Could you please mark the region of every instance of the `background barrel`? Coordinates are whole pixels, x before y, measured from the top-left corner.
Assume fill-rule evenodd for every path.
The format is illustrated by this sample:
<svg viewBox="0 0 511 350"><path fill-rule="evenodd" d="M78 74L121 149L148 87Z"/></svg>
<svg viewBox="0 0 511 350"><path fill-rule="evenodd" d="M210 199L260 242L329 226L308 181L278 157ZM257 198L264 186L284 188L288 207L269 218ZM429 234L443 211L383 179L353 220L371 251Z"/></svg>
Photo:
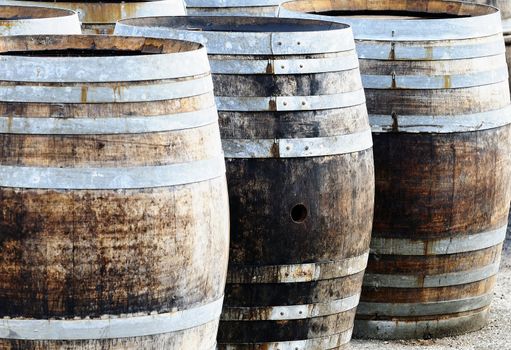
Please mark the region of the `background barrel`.
<svg viewBox="0 0 511 350"><path fill-rule="evenodd" d="M17 4L35 6L43 6L69 9L77 12L82 23L82 29L85 34L112 34L116 21L127 18L142 17L160 15L165 15L169 16L186 14L185 5L183 0L161 0L151 1L137 0L117 1L113 0L107 1L96 0L90 1L48 1L0 0L0 3L16 5Z"/></svg>
<svg viewBox="0 0 511 350"><path fill-rule="evenodd" d="M189 15L211 16L215 15L236 16L252 16L275 17L277 16L279 5L285 0L186 0L187 11Z"/></svg>
<svg viewBox="0 0 511 350"><path fill-rule="evenodd" d="M5 5L0 4L0 36L11 35L49 34L81 34L80 23L77 14L72 11L67 10L41 7Z"/></svg>
<svg viewBox="0 0 511 350"><path fill-rule="evenodd" d="M226 278L228 247L228 200L224 165L210 73L206 52L199 44L167 40L97 36L20 36L0 38L0 58L3 68L0 73L0 207L0 348L41 350L72 349L214 349Z"/></svg>
<svg viewBox="0 0 511 350"><path fill-rule="evenodd" d="M326 22L240 17L193 17L169 18L162 17L121 21L115 31L121 34L185 38L206 42L212 68L227 169L231 211L231 246L226 298L218 337L219 349L341 349L350 340L369 247L374 191L372 144L364 97L351 29L344 25Z"/></svg>
<svg viewBox="0 0 511 350"><path fill-rule="evenodd" d="M511 190L511 116L505 50L501 32L500 14L493 8L469 3L438 1L393 1L364 3L338 0L334 1L300 1L283 4L284 9L303 11L301 16L312 17L311 13L328 14L319 18L333 19L353 25L374 140L376 183L376 199L371 252L355 329L356 336L376 338L417 338L450 335L478 329L486 324L499 264L502 244L505 237Z"/></svg>

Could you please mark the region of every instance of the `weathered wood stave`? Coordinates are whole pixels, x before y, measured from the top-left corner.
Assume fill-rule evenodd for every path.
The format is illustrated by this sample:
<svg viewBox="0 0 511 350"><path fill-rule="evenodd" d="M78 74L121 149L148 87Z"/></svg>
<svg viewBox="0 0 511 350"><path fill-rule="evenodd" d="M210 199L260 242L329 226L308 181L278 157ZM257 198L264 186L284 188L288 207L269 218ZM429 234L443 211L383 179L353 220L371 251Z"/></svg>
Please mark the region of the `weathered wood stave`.
<svg viewBox="0 0 511 350"><path fill-rule="evenodd" d="M46 50L71 57L53 57L53 63L46 71L44 64L40 65L41 74L23 76L25 86L50 86L64 93L54 102L38 102L38 96L7 93L0 95L2 153L0 170L2 174L1 255L0 302L3 320L0 330L0 349L153 349L214 348L225 283L228 249L228 217L227 194L221 145L208 62L205 51L199 44L157 39L87 36L33 36L0 39L0 52L17 53L16 60L35 59ZM192 80L204 85L204 92L180 97L168 90L168 98L160 99L161 94L130 97L115 95L111 100L98 102L91 95L81 94L81 102L65 103L76 98L65 94L71 87L90 88L98 85L116 92L127 91L133 85L155 82L158 74L167 74L167 81L175 81L177 86ZM122 78L114 68L104 73L98 65L96 75L79 78L80 72L71 71L65 80L47 80L59 66L74 60L95 65L95 55L106 65L121 62L129 51L137 54L128 57L139 64ZM184 59L194 63L190 70L160 72L158 67L144 69L150 56L159 56L172 65ZM5 73L2 84L17 80ZM44 126L48 120L54 120L51 129ZM27 51L36 52L31 56L22 56ZM39 59L52 62L52 56ZM214 257L215 265L205 261ZM16 102L5 101L5 95Z"/></svg>
<svg viewBox="0 0 511 350"><path fill-rule="evenodd" d="M46 7L24 6L14 3L12 5L0 3L0 35L19 35L42 34L81 34L80 24L79 19L77 14L68 10L51 8L51 6Z"/></svg>
<svg viewBox="0 0 511 350"><path fill-rule="evenodd" d="M373 179L371 143L368 139L368 123L356 58L350 39L330 41L332 32L347 35L343 26L324 30L321 24L311 22L309 26L292 28L295 22L287 20L212 18L191 17L191 19L145 19L120 21L115 30L121 34L201 39L202 34L206 37L214 78L224 150L226 154L231 214L231 246L226 299L218 339L220 349L326 349L343 348L351 338L352 323L367 259L373 190ZM362 135L354 141L355 148L329 141L350 135ZM306 207L306 217L292 217L292 207ZM317 101L314 97L342 96L338 101ZM269 25L277 29L272 39L263 29ZM185 32L188 26L205 29L200 32ZM301 36L298 29L318 32ZM210 32L207 23L221 28ZM224 30L228 24L232 24L232 34ZM287 32L278 31L288 26ZM322 35L323 43L316 40Z"/></svg>
<svg viewBox="0 0 511 350"><path fill-rule="evenodd" d="M498 13L486 7L463 3L434 1L415 2L399 0L367 4L355 1L320 1L285 2L281 15L331 20L353 24L375 145L376 201L371 251L355 328L355 336L373 338L419 338L451 335L479 329L486 324L507 223L510 195L510 145L509 95L503 44ZM405 11L384 13L388 18L371 19L370 12L357 17L349 17L349 11ZM421 20L419 12L452 14L448 18ZM407 10L415 20L398 20ZM312 13L329 15L318 17ZM471 17L456 19L458 15Z"/></svg>
<svg viewBox="0 0 511 350"><path fill-rule="evenodd" d="M57 1L9 0L1 0L0 3L40 6L69 9L77 12L82 25L83 34L112 34L116 22L121 19L138 17L142 17L160 15L186 15L185 3L181 0L139 0L117 1L66 1L61 0ZM37 34L53 34L51 33L34 33Z"/></svg>

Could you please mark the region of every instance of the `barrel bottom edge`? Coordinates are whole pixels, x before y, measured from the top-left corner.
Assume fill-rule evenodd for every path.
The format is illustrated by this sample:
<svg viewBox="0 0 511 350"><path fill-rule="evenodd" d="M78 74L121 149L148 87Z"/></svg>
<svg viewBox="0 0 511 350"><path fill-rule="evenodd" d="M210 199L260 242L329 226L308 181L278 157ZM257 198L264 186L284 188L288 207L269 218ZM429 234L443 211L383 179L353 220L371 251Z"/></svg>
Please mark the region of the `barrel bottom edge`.
<svg viewBox="0 0 511 350"><path fill-rule="evenodd" d="M461 335L467 333L478 331L485 327L488 323L490 315L490 305L483 308L460 315L449 317L449 315L440 315L438 319L424 320L415 320L395 318L391 320L364 320L356 319L353 335L354 339L400 340L415 339L425 339L438 338Z"/></svg>

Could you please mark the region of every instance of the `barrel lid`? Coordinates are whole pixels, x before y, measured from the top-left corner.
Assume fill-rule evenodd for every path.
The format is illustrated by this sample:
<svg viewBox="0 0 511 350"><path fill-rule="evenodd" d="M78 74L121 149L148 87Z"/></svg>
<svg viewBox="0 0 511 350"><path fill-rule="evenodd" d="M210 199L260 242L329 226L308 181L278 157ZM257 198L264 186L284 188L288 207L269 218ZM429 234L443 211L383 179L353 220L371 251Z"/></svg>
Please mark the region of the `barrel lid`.
<svg viewBox="0 0 511 350"><path fill-rule="evenodd" d="M180 17L156 17L131 19L120 21L116 24L115 34L168 38L195 41L205 44L210 54L241 55L292 55L336 52L353 50L355 46L351 29L348 25L327 21L322 21L286 18L227 16L182 16Z"/></svg>
<svg viewBox="0 0 511 350"><path fill-rule="evenodd" d="M287 17L317 19L347 23L353 27L355 39L360 40L409 41L427 41L468 39L494 35L502 32L500 14L497 8L485 5L455 1L432 0L418 1L414 2L399 0L364 2L365 6L351 0L317 1L307 0L283 2L279 12L279 17Z"/></svg>
<svg viewBox="0 0 511 350"><path fill-rule="evenodd" d="M25 36L16 36L0 37L0 65L4 68L0 72L0 80L19 82L109 82L162 80L210 74L210 69L205 48L199 43L165 39L91 35L37 35Z"/></svg>
<svg viewBox="0 0 511 350"><path fill-rule="evenodd" d="M186 0L187 7L199 7L212 8L235 7L256 7L273 6L277 6L285 0Z"/></svg>

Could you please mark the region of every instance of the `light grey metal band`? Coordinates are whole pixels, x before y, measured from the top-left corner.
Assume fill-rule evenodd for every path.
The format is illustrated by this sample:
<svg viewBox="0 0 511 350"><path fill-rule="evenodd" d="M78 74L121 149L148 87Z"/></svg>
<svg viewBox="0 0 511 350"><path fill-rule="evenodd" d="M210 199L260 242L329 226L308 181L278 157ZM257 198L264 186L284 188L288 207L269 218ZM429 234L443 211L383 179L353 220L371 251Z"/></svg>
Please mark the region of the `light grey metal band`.
<svg viewBox="0 0 511 350"><path fill-rule="evenodd" d="M160 166L155 166L124 168L56 168L9 166L0 166L0 187L7 187L41 189L53 189L64 190L68 189L95 190L108 190L165 187L181 185L210 180L222 176L225 171L223 158L214 158L206 160Z"/></svg>
<svg viewBox="0 0 511 350"><path fill-rule="evenodd" d="M278 139L226 139L222 140L223 147L226 158L293 158L323 156L345 154L362 151L372 147L372 139L371 130L351 134L328 137L314 138Z"/></svg>
<svg viewBox="0 0 511 350"><path fill-rule="evenodd" d="M394 238L381 238L374 234L371 243L371 254L390 255L440 255L461 253L485 249L502 243L506 236L507 225L498 229L485 232L435 240L417 240Z"/></svg>
<svg viewBox="0 0 511 350"><path fill-rule="evenodd" d="M51 118L41 117L31 118L0 116L0 133L9 134L30 134L53 135L120 134L131 134L150 133L197 128L217 122L217 112L215 106L207 109L191 112L168 115L148 116L112 117L100 118L67 118L63 117Z"/></svg>
<svg viewBox="0 0 511 350"><path fill-rule="evenodd" d="M426 337L456 333L463 330L478 330L487 324L487 319L489 312L489 307L470 314L461 316L445 318L444 317L426 321L402 320L355 320L355 332L354 336L360 338L383 339L416 339ZM444 316L443 312L439 313Z"/></svg>
<svg viewBox="0 0 511 350"><path fill-rule="evenodd" d="M329 16L291 11L281 6L279 14L279 17L288 17L314 19L349 24L353 29L356 40L387 41L410 41L412 42L423 41L463 40L467 39L491 36L502 32L500 12L496 10L492 14L463 17L435 19L416 19L412 20L402 19L363 19L352 17Z"/></svg>
<svg viewBox="0 0 511 350"><path fill-rule="evenodd" d="M283 306L253 307L228 307L224 306L221 317L222 321L241 321L270 320L274 321L281 320L293 320L311 318L325 316L344 312L354 308L359 304L360 294L349 297L323 303Z"/></svg>
<svg viewBox="0 0 511 350"><path fill-rule="evenodd" d="M209 0L186 0L187 7L209 7L213 8L224 7L243 7L262 6L279 5L285 0L217 0L213 1Z"/></svg>
<svg viewBox="0 0 511 350"><path fill-rule="evenodd" d="M355 91L337 94L328 95L306 96L286 96L264 97L229 97L217 96L216 100L219 111L246 111L250 112L261 111L305 111L331 109L349 107L364 104L365 100L364 90L360 89Z"/></svg>
<svg viewBox="0 0 511 350"><path fill-rule="evenodd" d="M487 279L497 274L499 270L500 261L495 263L481 268L451 273L424 276L414 275L399 275L377 274L365 274L363 284L365 287L384 288L431 288L451 286L471 283Z"/></svg>
<svg viewBox="0 0 511 350"><path fill-rule="evenodd" d="M314 263L287 265L261 266L230 266L228 272L227 283L246 283L250 284L269 283L296 283L307 282L339 278L359 273L363 271L367 267L368 252L362 255L337 261L322 263Z"/></svg>
<svg viewBox="0 0 511 350"><path fill-rule="evenodd" d="M390 115L369 115L369 119L371 126L373 132L392 132L415 133L447 133L468 132L495 128L511 124L511 105L501 109L464 115L443 116L399 115L392 116Z"/></svg>
<svg viewBox="0 0 511 350"><path fill-rule="evenodd" d="M219 350L252 350L257 349L280 350L300 350L323 349L333 349L348 343L351 339L352 335L352 327L350 329L340 333L324 337L303 340L276 342L259 343L225 344L219 343Z"/></svg>
<svg viewBox="0 0 511 350"><path fill-rule="evenodd" d="M422 316L441 315L452 313L456 313L479 309L484 307L490 305L493 297L492 293L484 295L465 299L441 301L428 303L378 303L360 302L357 311L357 315L373 315L395 317Z"/></svg>
<svg viewBox="0 0 511 350"><path fill-rule="evenodd" d="M222 54L229 55L293 55L327 53L349 51L356 49L352 31L349 27L332 30L292 32L236 32L197 30L186 30L169 27L153 27L149 26L143 27L129 25L121 22L116 25L115 35L144 36L162 38L169 38L190 41L199 42L205 45L210 55Z"/></svg>
<svg viewBox="0 0 511 350"><path fill-rule="evenodd" d="M98 339L108 339L147 336L174 332L200 326L219 318L223 301L223 297L209 304L185 310L167 313L127 317L110 316L99 319L59 320L13 319L0 318L0 338L7 339L34 340L75 340Z"/></svg>
<svg viewBox="0 0 511 350"><path fill-rule="evenodd" d="M51 82L117 82L146 81L189 77L207 74L210 70L205 47L197 50L167 54L155 54L113 57L38 57L16 56L0 56L0 65L2 69L0 73L0 80L5 81L36 82L46 83ZM130 69L126 67L137 67Z"/></svg>
<svg viewBox="0 0 511 350"><path fill-rule="evenodd" d="M310 59L276 60L244 60L240 57L239 59L215 59L215 56L211 56L210 64L212 72L216 74L269 74L278 75L319 73L345 71L359 68L358 59L354 50L353 54L346 57L334 57Z"/></svg>
<svg viewBox="0 0 511 350"><path fill-rule="evenodd" d="M130 85L120 86L117 84L97 86L92 85L47 86L33 85L14 85L6 84L0 85L0 101L5 102L61 103L107 103L138 102L164 100L174 99L195 96L213 91L213 84L210 75L192 80L180 81L166 81L154 82L149 85Z"/></svg>
<svg viewBox="0 0 511 350"><path fill-rule="evenodd" d="M479 41L472 44L468 44L464 41L456 42L450 42L449 45L429 46L430 44L419 43L415 45L406 45L398 42L380 41L356 41L357 52L360 59L395 60L417 60L436 61L460 59L466 59L499 55L505 53L505 45L500 35L495 35L495 40L488 41L487 38L484 42Z"/></svg>
<svg viewBox="0 0 511 350"><path fill-rule="evenodd" d="M483 67L492 69L491 70L473 73L468 73L457 75L397 75L393 76L383 75L362 75L362 80L364 88L369 89L425 89L450 89L474 87L493 84L508 80L508 71L506 66L502 67Z"/></svg>
<svg viewBox="0 0 511 350"><path fill-rule="evenodd" d="M26 35L62 35L81 34L80 22L77 14L73 14L71 15L45 18L24 19L8 20L0 20L0 35L3 36ZM20 6L20 2L16 0L16 3L12 2L9 4Z"/></svg>

